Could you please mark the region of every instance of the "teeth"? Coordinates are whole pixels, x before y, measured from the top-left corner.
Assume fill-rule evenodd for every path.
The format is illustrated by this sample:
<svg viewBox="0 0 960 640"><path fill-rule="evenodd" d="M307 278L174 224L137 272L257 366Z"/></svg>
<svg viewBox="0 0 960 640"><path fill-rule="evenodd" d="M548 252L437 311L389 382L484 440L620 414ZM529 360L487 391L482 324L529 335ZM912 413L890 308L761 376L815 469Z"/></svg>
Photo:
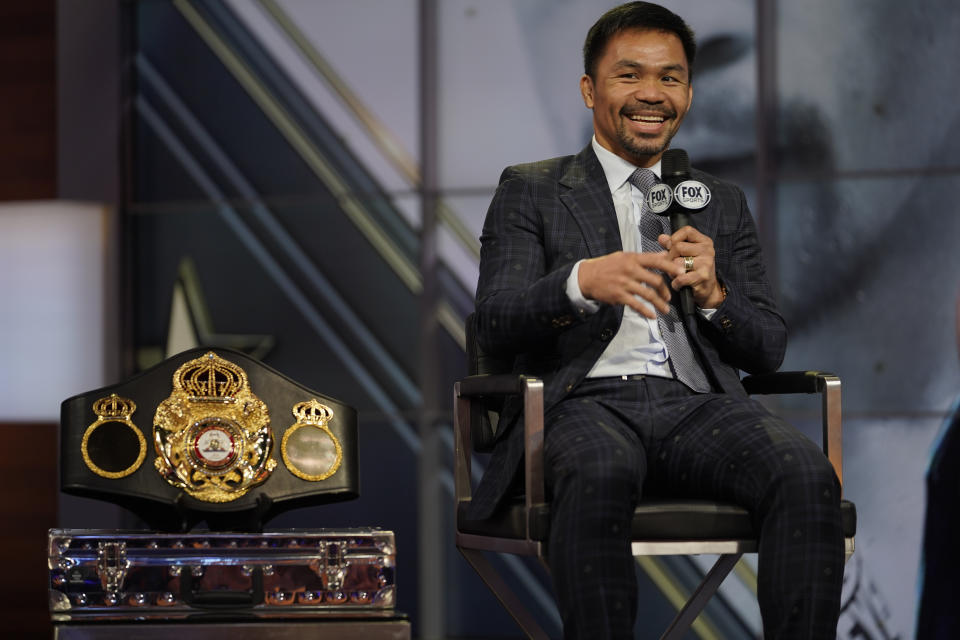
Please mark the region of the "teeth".
<svg viewBox="0 0 960 640"><path fill-rule="evenodd" d="M643 122L654 123L659 123L663 122L665 118L662 116L653 116L637 115L629 116L631 120Z"/></svg>

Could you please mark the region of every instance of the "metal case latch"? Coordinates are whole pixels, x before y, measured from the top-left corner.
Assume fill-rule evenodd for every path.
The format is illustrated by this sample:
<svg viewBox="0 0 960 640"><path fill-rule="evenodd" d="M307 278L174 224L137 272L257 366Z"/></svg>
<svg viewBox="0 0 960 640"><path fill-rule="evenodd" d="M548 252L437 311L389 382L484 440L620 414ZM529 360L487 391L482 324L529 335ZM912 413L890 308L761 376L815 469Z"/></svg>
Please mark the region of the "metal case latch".
<svg viewBox="0 0 960 640"><path fill-rule="evenodd" d="M346 557L346 553L347 541L336 541L327 543L321 546L326 577L326 588L331 591L338 591L342 586L348 564Z"/></svg>
<svg viewBox="0 0 960 640"><path fill-rule="evenodd" d="M127 559L126 542L106 542L102 541L98 543L97 568L97 573L104 591L111 594L116 594L121 590L130 563Z"/></svg>

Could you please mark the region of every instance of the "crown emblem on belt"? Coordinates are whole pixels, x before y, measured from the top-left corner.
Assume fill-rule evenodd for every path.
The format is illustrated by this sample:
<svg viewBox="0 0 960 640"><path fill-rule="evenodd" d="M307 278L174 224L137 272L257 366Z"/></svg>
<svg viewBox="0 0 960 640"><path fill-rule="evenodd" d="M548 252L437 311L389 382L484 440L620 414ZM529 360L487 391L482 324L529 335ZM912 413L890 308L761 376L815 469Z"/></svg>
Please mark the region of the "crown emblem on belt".
<svg viewBox="0 0 960 640"><path fill-rule="evenodd" d="M94 412L99 418L104 420L120 418L129 420L136 409L136 404L133 400L122 397L112 393L111 395L97 400L93 403L92 408Z"/></svg>
<svg viewBox="0 0 960 640"><path fill-rule="evenodd" d="M297 403L293 408L292 411L298 422L313 425L326 425L333 416L333 411L327 406L314 399L309 401Z"/></svg>
<svg viewBox="0 0 960 640"><path fill-rule="evenodd" d="M173 375L173 392L157 408L154 419L155 466L165 480L200 501L220 503L234 501L267 479L277 464L270 456L273 444L268 407L250 389L246 373L242 368L211 351L180 366Z"/></svg>
<svg viewBox="0 0 960 640"><path fill-rule="evenodd" d="M247 375L241 367L218 356L210 351L202 357L188 362L178 368L173 377L174 392L185 392L191 402L235 403L238 395L248 388Z"/></svg>

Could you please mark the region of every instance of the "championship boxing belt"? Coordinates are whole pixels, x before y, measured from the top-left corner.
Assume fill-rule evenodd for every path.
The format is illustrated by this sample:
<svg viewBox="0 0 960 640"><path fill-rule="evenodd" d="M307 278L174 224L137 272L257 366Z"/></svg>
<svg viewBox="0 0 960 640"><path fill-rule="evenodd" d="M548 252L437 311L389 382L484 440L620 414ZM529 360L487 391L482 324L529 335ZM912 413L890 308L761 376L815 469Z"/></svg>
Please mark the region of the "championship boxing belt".
<svg viewBox="0 0 960 640"><path fill-rule="evenodd" d="M302 386L256 360L233 350L199 348L180 353L123 383L84 393L65 400L61 407L61 489L67 493L114 502L132 510L154 528L164 530L187 530L203 519L213 529L259 529L267 519L289 508L357 498L359 494L356 411L347 405Z"/></svg>

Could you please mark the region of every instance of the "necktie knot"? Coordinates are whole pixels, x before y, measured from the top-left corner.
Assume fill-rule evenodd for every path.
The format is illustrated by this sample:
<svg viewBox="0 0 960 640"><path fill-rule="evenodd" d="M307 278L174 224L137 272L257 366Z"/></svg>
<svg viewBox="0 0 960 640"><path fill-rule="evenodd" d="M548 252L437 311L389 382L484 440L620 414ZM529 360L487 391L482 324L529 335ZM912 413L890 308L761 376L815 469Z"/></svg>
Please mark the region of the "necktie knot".
<svg viewBox="0 0 960 640"><path fill-rule="evenodd" d="M628 177L628 182L639 189L645 196L652 187L660 181L658 177L652 170L643 168L638 168Z"/></svg>

